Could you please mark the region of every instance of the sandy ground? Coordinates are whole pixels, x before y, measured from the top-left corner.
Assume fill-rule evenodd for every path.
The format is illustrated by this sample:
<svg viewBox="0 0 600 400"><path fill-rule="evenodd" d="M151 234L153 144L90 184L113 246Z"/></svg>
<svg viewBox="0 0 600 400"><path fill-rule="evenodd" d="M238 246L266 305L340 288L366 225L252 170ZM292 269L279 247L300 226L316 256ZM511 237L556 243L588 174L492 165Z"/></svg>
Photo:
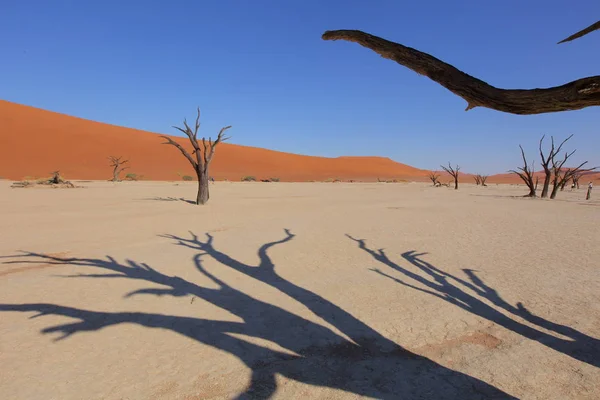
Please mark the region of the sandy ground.
<svg viewBox="0 0 600 400"><path fill-rule="evenodd" d="M600 200L584 201L585 190L560 193L557 201L514 198L526 191L518 186L463 187L458 191L419 184L221 183L212 186L211 203L201 208L179 200L195 198L195 183L141 182L86 182L83 189L9 189L10 182L0 181L0 398L5 399L207 399L254 398L303 399L309 398L458 399L489 398L560 399L600 399Z"/></svg>

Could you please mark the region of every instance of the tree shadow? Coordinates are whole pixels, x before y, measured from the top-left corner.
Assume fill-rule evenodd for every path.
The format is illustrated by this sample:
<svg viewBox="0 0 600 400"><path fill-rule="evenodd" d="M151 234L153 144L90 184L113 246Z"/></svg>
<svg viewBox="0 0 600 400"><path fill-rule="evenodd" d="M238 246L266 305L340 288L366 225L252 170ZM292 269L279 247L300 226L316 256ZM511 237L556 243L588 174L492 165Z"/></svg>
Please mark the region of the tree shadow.
<svg viewBox="0 0 600 400"><path fill-rule="evenodd" d="M410 352L382 335L343 309L319 295L295 284L279 275L268 253L269 248L292 240L294 236L289 230L285 230L285 236L279 240L264 244L258 251L259 265L248 265L214 248L214 237L207 233L204 241L191 232L191 238L163 235L179 245L199 251L192 259L196 270L211 281L217 288L202 286L176 276L169 276L146 264L128 260L122 263L109 256L105 259L53 257L45 254L27 253L20 256L23 260L7 263L37 263L41 260L48 263L65 264L103 269L98 273L84 273L68 276L95 279L130 279L153 283L150 287L135 290L125 294L125 298L141 295L168 296L193 296L230 312L239 317L243 322L219 321L199 318L136 312L99 312L52 304L0 304L0 311L36 312L35 318L46 315L61 315L79 320L45 328L40 333L60 333L56 340L63 340L76 333L92 331L124 323L134 323L145 327L169 330L234 355L250 369L251 377L247 389L235 398L270 398L277 390L276 376L280 375L295 381L315 386L338 389L352 394L383 399L414 398L457 399L514 399L510 395L478 379L440 365L429 359ZM203 264L204 257L210 257L225 267L233 269L251 278L268 285L303 305L313 313L340 331L341 335L328 327L311 321L275 305L255 298L237 289L206 269ZM248 342L230 334L239 334L275 343L288 352L277 350Z"/></svg>
<svg viewBox="0 0 600 400"><path fill-rule="evenodd" d="M178 198L174 197L160 197L156 196L158 197L146 198L145 198L141 200L161 201L169 202L176 201L184 202L190 204L196 205L195 201L189 200L182 197Z"/></svg>
<svg viewBox="0 0 600 400"><path fill-rule="evenodd" d="M349 235L345 235L358 244L359 248L371 255L377 261L404 275L407 280L392 276L376 268L373 271L402 285L433 296L450 303L462 309L499 325L520 335L580 361L596 367L600 367L600 340L585 334L571 327L552 322L535 315L520 302L514 306L505 301L496 290L489 286L471 269L462 269L468 279L460 278L442 270L423 260L423 256L427 254L410 251L402 253L402 258L418 269L419 273L414 272L390 260L383 249L374 250L367 247L364 239L356 239ZM520 318L529 324L520 322L513 317ZM510 316L505 315L501 310L507 312ZM547 334L544 330L552 332Z"/></svg>

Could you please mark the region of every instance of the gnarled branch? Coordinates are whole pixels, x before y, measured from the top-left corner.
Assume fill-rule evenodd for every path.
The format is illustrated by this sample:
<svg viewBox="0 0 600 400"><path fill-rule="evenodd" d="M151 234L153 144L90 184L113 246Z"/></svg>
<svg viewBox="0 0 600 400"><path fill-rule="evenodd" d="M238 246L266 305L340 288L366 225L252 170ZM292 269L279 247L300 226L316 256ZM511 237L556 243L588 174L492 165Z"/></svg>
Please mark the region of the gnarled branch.
<svg viewBox="0 0 600 400"><path fill-rule="evenodd" d="M175 146L182 153L195 169L198 167L198 164L187 151L184 147L167 136L161 135L160 137L168 141L161 144L169 144ZM180 128L174 127L178 129Z"/></svg>
<svg viewBox="0 0 600 400"><path fill-rule="evenodd" d="M321 38L325 40L344 40L357 43L376 52L383 57L394 61L422 75L426 76L467 101L466 111L476 107L483 107L514 114L536 114L581 109L587 107L600 105L600 76L587 77L560 86L541 89L503 89L494 87L483 81L467 74L448 64L428 54L406 46L357 30L336 30L325 32Z"/></svg>
<svg viewBox="0 0 600 400"><path fill-rule="evenodd" d="M560 44L566 42L571 41L586 35L596 30L600 30L600 21L597 22L582 30L578 32L559 42L557 43Z"/></svg>

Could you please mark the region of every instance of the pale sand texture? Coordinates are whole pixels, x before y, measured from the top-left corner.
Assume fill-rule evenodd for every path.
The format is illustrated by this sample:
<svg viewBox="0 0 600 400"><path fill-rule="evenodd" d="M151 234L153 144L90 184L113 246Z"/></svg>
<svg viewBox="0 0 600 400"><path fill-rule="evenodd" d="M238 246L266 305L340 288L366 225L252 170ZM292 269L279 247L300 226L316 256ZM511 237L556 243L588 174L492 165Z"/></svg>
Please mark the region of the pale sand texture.
<svg viewBox="0 0 600 400"><path fill-rule="evenodd" d="M216 183L209 204L201 208L182 201L160 201L155 198L195 198L195 184L158 182L86 183L83 189L9 189L10 182L0 182L0 399L192 399L245 397L291 399L324 398L450 398L600 399L600 201L584 201L585 190L559 193L558 201L512 198L527 192L523 186L463 187L458 191L419 184L272 184ZM39 254L15 258L20 250ZM277 241L265 251L260 246ZM214 238L207 244L207 232Z"/></svg>

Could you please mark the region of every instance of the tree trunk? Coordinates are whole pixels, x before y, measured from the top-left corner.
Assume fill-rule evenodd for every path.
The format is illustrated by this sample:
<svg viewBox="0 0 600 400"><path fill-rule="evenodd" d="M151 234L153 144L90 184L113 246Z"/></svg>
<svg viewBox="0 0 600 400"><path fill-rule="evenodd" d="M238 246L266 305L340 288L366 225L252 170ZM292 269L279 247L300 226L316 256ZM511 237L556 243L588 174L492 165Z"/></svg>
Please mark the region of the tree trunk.
<svg viewBox="0 0 600 400"><path fill-rule="evenodd" d="M545 198L548 196L549 186L551 178L551 172L550 170L546 170L545 173L544 183L541 195L541 198Z"/></svg>
<svg viewBox="0 0 600 400"><path fill-rule="evenodd" d="M113 171L113 177L112 181L114 182L118 182L119 180L119 172L118 167L115 167Z"/></svg>
<svg viewBox="0 0 600 400"><path fill-rule="evenodd" d="M458 177L457 175L454 179L455 183L455 190L458 190Z"/></svg>
<svg viewBox="0 0 600 400"><path fill-rule="evenodd" d="M560 185L556 182L554 182L551 193L550 198L553 199L555 198L558 191Z"/></svg>
<svg viewBox="0 0 600 400"><path fill-rule="evenodd" d="M209 198L209 188L208 169L206 168L202 171L197 171L198 185L198 190L196 204L199 205L203 205L208 202Z"/></svg>

